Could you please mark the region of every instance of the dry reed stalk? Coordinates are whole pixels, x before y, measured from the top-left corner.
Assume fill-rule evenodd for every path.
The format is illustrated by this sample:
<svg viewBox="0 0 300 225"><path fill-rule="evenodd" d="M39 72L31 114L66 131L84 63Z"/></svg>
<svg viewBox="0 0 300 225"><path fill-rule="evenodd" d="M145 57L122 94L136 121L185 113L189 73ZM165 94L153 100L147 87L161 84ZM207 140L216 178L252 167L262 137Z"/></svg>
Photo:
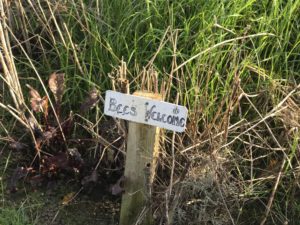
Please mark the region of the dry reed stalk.
<svg viewBox="0 0 300 225"><path fill-rule="evenodd" d="M1 45L0 56L0 62L3 68L4 74L5 83L8 85L11 97L12 97L15 105L15 108L21 113L24 105L24 99L21 86L19 80L12 53L10 43L10 41L7 28L8 26L6 20L7 22L7 17L6 13L9 9L9 3L6 1L0 1L0 18L1 16L0 25L0 41Z"/></svg>
<svg viewBox="0 0 300 225"><path fill-rule="evenodd" d="M30 40L29 36L28 27L26 25L28 22L28 20L25 9L21 0L17 0L15 4L18 9L17 12L21 25L22 29L21 30L23 37L25 41L25 43L26 49L29 55L32 55L32 49L29 41L26 40Z"/></svg>

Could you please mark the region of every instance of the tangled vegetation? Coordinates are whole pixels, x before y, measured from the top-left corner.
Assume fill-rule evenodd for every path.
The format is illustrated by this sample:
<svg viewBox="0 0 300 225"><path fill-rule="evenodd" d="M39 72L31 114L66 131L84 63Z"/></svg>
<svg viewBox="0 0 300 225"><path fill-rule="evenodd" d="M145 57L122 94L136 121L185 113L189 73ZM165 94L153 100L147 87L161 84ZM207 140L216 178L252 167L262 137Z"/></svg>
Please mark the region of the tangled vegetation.
<svg viewBox="0 0 300 225"><path fill-rule="evenodd" d="M53 224L66 207L73 207L84 191L89 195L101 186L103 196L114 196L114 210L119 207L126 146L127 127L125 122L103 116L103 100L105 91L112 89L127 93L143 90L161 93L165 101L182 104L188 108L189 114L186 131L182 134L165 131L161 136L160 156L153 191L152 207L156 224L297 224L300 218L300 166L299 162L300 92L300 0L259 1L251 0L218 1L196 0L124 0L120 1L102 0L22 0L16 1L2 0L0 4L0 147L0 222L5 224L2 217L25 221L16 224L41 224L39 219L46 206L35 197L34 203L30 200L35 190L46 190L54 180L73 182L77 190L67 190L58 209L47 221ZM24 189L27 196L20 206L14 203L13 196Z"/></svg>

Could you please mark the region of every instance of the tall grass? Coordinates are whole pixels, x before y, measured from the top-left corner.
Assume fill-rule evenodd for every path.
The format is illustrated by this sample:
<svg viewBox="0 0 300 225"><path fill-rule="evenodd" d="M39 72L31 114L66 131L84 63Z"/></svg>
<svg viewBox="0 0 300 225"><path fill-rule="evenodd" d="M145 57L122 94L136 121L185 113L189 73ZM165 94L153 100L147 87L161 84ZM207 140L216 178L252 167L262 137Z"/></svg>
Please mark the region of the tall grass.
<svg viewBox="0 0 300 225"><path fill-rule="evenodd" d="M299 193L299 154L298 138L299 118L300 42L300 1L285 0L269 1L240 0L228 1L180 0L175 1L153 0L116 1L104 0L87 1L83 0L51 1L46 0L4 1L4 6L0 5L1 15L7 19L1 21L1 64L4 69L1 75L4 82L0 104L6 111L0 112L6 126L13 135L16 128L10 125L15 117L26 126L26 118L19 115L20 105L28 103L24 86L28 83L38 88L53 71L65 72L67 83L63 106L65 112L72 110L79 113L80 103L94 86L103 94L105 90L112 88L110 72L116 70L123 59L127 64L131 92L142 88L143 68L147 70L154 68L158 74L159 86L165 86L165 99L174 103L178 93L179 103L189 108L189 122L186 132L173 138L166 132L161 163L165 173L161 179L166 179L174 164L174 156L179 166L174 175L179 178L186 161L191 161L191 167L179 186L171 189L170 196L164 195L167 207L159 206L167 223L200 223L269 224L284 223L297 224L299 204L297 197ZM157 186L168 191L173 184L165 180ZM92 114L84 115L96 124L98 116ZM181 188L189 188L190 192L182 194ZM175 150L175 155L170 151L172 145ZM10 108L13 103L16 110ZM7 70L5 65L11 65Z"/></svg>

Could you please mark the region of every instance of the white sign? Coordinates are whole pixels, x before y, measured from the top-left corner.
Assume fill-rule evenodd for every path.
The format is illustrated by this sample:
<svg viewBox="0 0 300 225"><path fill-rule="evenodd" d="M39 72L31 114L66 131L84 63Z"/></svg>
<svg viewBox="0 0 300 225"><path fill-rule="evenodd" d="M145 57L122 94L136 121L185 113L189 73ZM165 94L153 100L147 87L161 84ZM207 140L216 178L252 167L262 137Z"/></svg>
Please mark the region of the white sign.
<svg viewBox="0 0 300 225"><path fill-rule="evenodd" d="M108 90L110 91L106 91L105 103L104 114L114 117L139 123L141 123L159 127L178 132L183 132L185 129L187 119L187 115L188 111L186 107L178 105L156 100L151 99L143 97L125 94Z"/></svg>

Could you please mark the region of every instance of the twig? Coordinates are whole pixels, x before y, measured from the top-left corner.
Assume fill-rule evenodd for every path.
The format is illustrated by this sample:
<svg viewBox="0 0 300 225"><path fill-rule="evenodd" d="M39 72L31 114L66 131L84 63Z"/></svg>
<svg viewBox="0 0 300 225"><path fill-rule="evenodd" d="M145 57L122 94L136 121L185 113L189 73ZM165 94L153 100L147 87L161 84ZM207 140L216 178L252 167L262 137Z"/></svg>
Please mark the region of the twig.
<svg viewBox="0 0 300 225"><path fill-rule="evenodd" d="M275 194L277 190L280 180L281 179L283 170L286 162L286 158L284 158L281 165L280 172L279 170L278 174L276 178L276 181L272 191L271 195L269 199L265 213L265 214L262 221L261 221L260 225L264 225L270 212L273 202Z"/></svg>
<svg viewBox="0 0 300 225"><path fill-rule="evenodd" d="M185 166L184 169L179 178L179 181L176 183L178 183L174 191L174 197L172 203L173 204L169 207L171 208L168 213L168 216L169 224L173 224L174 214L176 208L179 202L182 191L182 183L188 172L191 164L193 162L189 161L188 161Z"/></svg>
<svg viewBox="0 0 300 225"><path fill-rule="evenodd" d="M234 219L233 218L228 207L222 192L219 181L215 182L217 183L217 187L221 196L223 203L228 214L230 218L233 225L235 225Z"/></svg>
<svg viewBox="0 0 300 225"><path fill-rule="evenodd" d="M192 150L210 141L211 138L208 138L210 139L207 139L203 141L201 141L191 146L184 149L180 152L182 154ZM232 125L228 127L228 131L234 128L246 120L244 119L241 120ZM213 139L218 137L224 134L225 131L224 130L220 132L219 133L212 137Z"/></svg>

